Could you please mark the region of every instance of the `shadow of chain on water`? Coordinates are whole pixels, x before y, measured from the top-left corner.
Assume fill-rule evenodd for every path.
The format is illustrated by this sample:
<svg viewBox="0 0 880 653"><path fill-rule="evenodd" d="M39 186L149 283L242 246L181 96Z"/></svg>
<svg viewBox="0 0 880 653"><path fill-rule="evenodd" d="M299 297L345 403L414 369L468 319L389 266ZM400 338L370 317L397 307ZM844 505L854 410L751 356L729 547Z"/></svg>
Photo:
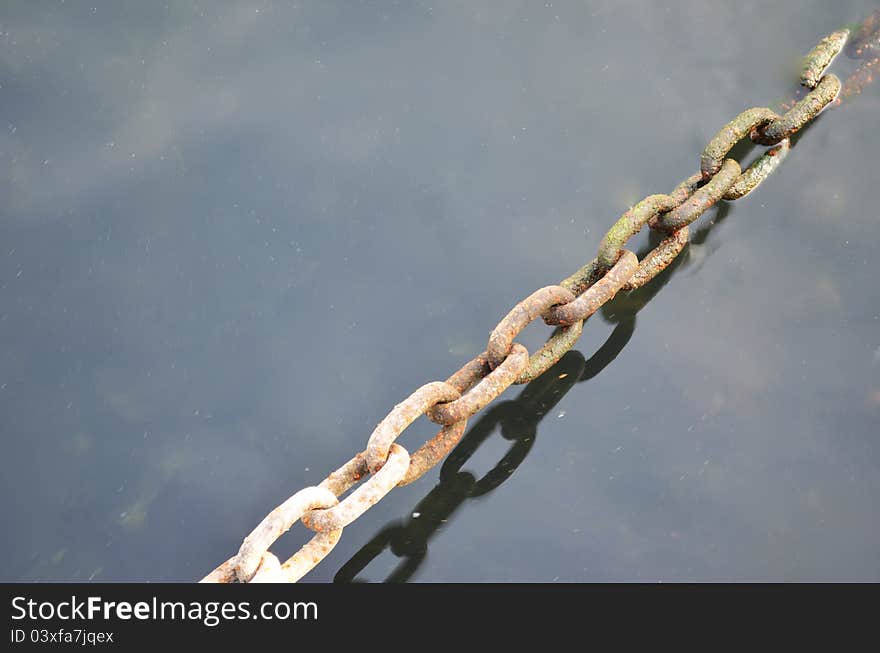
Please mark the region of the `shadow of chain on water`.
<svg viewBox="0 0 880 653"><path fill-rule="evenodd" d="M469 430L444 462L440 470L438 484L412 509L413 517L390 522L341 567L334 577L334 582L366 582L358 574L386 549L402 560L387 577L385 582L406 582L412 577L427 556L429 541L467 499L482 496L496 489L507 480L525 459L534 444L540 422L575 385L593 378L612 362L627 345L635 330L637 313L653 299L677 271L695 263L701 264L716 248L707 244L711 230L729 216L730 203L720 203L713 217L692 235L691 241L679 257L648 284L632 292L619 294L601 308L602 319L617 326L598 350L587 360L579 350L570 350L550 369L527 385L517 397L490 407ZM461 468L499 426L502 437L511 442L508 451L494 467L479 479ZM639 254L640 259L658 243L661 237L652 232L649 243ZM708 248L697 262L691 255L692 248Z"/></svg>

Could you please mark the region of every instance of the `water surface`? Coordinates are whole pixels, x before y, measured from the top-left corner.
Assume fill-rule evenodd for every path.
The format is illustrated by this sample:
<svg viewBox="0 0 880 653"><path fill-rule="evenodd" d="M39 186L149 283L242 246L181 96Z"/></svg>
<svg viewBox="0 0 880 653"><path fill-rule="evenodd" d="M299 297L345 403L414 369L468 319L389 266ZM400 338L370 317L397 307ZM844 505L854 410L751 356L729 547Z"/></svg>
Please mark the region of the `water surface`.
<svg viewBox="0 0 880 653"><path fill-rule="evenodd" d="M424 382L443 379L484 348L487 334L512 305L538 287L555 283L591 259L605 230L629 206L650 193L666 192L698 168L701 148L720 126L746 107L772 105L796 91L798 59L825 33L868 16L874 2L473 2L100 2L6 2L0 16L0 407L3 417L2 580L196 580L235 552L247 531L293 492L319 480L363 448L372 429L391 407ZM705 214L679 264L642 291L618 298L588 322L578 346L548 376L526 388L514 387L472 421L464 441L444 467L393 493L346 529L335 551L304 580L553 581L880 580L880 529L875 514L880 482L880 301L876 254L880 231L876 188L878 87L869 87L859 98L823 115L803 134L776 176L750 196ZM272 549L287 556L310 535L298 525ZM434 429L421 419L400 440L412 452ZM535 325L521 339L533 351L549 331ZM842 55L834 69L844 76L855 64Z"/></svg>

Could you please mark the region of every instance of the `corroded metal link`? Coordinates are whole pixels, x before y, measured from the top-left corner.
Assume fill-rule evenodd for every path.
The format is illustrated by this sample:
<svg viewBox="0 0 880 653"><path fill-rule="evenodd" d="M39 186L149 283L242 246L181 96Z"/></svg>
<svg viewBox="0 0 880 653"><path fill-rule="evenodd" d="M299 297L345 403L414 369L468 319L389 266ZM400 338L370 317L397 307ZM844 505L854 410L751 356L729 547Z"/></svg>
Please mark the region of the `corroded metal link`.
<svg viewBox="0 0 880 653"><path fill-rule="evenodd" d="M700 157L702 179L708 180L719 171L725 158L732 148L753 129L767 125L781 117L775 112L765 107L754 107L742 112L723 127L708 143Z"/></svg>
<svg viewBox="0 0 880 653"><path fill-rule="evenodd" d="M259 568L250 582L253 584L291 582L296 582L299 578L288 579L278 558L269 551L263 557Z"/></svg>
<svg viewBox="0 0 880 653"><path fill-rule="evenodd" d="M685 201L699 188L703 181L701 173L697 172L683 181L669 194L674 200L676 207Z"/></svg>
<svg viewBox="0 0 880 653"><path fill-rule="evenodd" d="M383 497L403 479L409 466L409 453L401 446L395 443L390 448L388 459L379 471L334 507L306 512L301 520L307 527L319 532L326 532L342 528L352 522ZM336 471L330 474L319 486L329 490L338 497L367 473L366 452L361 452Z"/></svg>
<svg viewBox="0 0 880 653"><path fill-rule="evenodd" d="M706 180L718 172L725 157L737 142L753 131L767 125L781 117L773 111L766 108L756 107L744 111L721 129L705 148L701 156L701 173ZM785 138L777 147L765 153L746 169L724 194L722 199L733 200L746 196L775 171L789 151L789 141Z"/></svg>
<svg viewBox="0 0 880 653"><path fill-rule="evenodd" d="M495 368L506 358L510 351L515 337L529 324L553 306L570 303L577 297L569 290L561 286L546 286L534 292L511 309L492 331L489 337L486 353L490 367Z"/></svg>
<svg viewBox="0 0 880 653"><path fill-rule="evenodd" d="M559 283L559 285L571 291L576 295L580 295L601 277L602 269L598 261L598 258L594 258L571 275Z"/></svg>
<svg viewBox="0 0 880 653"><path fill-rule="evenodd" d="M688 227L686 226L664 239L640 261L637 270L623 286L622 290L631 291L641 287L650 281L671 264L684 248L688 241L689 235Z"/></svg>
<svg viewBox="0 0 880 653"><path fill-rule="evenodd" d="M694 221L718 201L741 174L741 169L738 163L731 159L726 159L718 172L706 185L695 191L690 198L672 211L650 221L652 228L671 233L678 230Z"/></svg>
<svg viewBox="0 0 880 653"><path fill-rule="evenodd" d="M641 287L650 281L670 265L675 258L681 253L688 241L689 235L688 227L684 226L666 237L639 262L638 268L621 289L625 291L631 291ZM684 203L699 187L702 183L702 173L695 173L677 186L669 195L674 203L674 208ZM656 229L657 216L652 216L649 220L649 225Z"/></svg>
<svg viewBox="0 0 880 653"><path fill-rule="evenodd" d="M460 398L461 394L456 388L444 382L431 382L420 387L402 402L396 405L389 413L376 427L369 438L366 450L368 471L373 474L380 470L387 458L391 445L403 431L416 419L437 403L448 402Z"/></svg>
<svg viewBox="0 0 880 653"><path fill-rule="evenodd" d="M625 212L607 232L600 243L597 257L600 267L609 268L615 264L622 254L625 243L634 235L639 232L648 221L661 213L668 212L680 204L674 197L664 194L655 194L647 197Z"/></svg>
<svg viewBox="0 0 880 653"><path fill-rule="evenodd" d="M604 276L593 284L573 301L565 305L552 308L543 316L545 323L553 325L569 325L585 319L594 313L598 308L611 299L633 274L638 266L638 258L631 252L625 249L623 254L612 268L606 272Z"/></svg>
<svg viewBox="0 0 880 653"><path fill-rule="evenodd" d="M408 469L402 480L397 485L402 487L417 480L440 462L461 439L466 429L468 419L463 419L457 422L443 427L435 437L425 443L418 451L411 455Z"/></svg>
<svg viewBox="0 0 880 653"><path fill-rule="evenodd" d="M527 349L518 343L514 343L508 356L503 362L462 395L460 399L448 403L438 404L431 408L427 413L428 418L434 422L447 425L466 419L486 406L512 384L528 365L529 357ZM446 381L452 385L454 375Z"/></svg>
<svg viewBox="0 0 880 653"><path fill-rule="evenodd" d="M325 558L340 539L343 529L339 528L325 533L317 533L310 543L319 541L326 542L325 548L321 549L305 546L285 562L281 564L276 556L270 552L265 552L260 566L250 583L275 583L280 582L295 583Z"/></svg>
<svg viewBox="0 0 880 653"><path fill-rule="evenodd" d="M799 131L802 127L813 119L838 96L841 88L841 81L835 74L828 74L823 77L815 88L797 103L779 119L772 122L763 128L759 127L754 129L750 133L750 137L753 142L765 145L775 145Z"/></svg>
<svg viewBox="0 0 880 653"><path fill-rule="evenodd" d="M223 583L234 583L238 582L234 567L234 563L237 556L233 556L222 563L197 582L204 584Z"/></svg>
<svg viewBox="0 0 880 653"><path fill-rule="evenodd" d="M320 487L308 487L299 491L269 513L251 533L245 538L237 554L205 578L202 582L250 582L254 576L270 546L310 509L329 508L338 504L338 499L332 492ZM341 535L341 528L330 532L317 534L284 564L295 574L304 575L330 552Z"/></svg>
<svg viewBox="0 0 880 653"><path fill-rule="evenodd" d="M833 32L822 39L804 58L800 81L802 85L812 89L816 87L825 71L844 46L850 33L848 29Z"/></svg>
<svg viewBox="0 0 880 653"><path fill-rule="evenodd" d="M604 244L606 240L620 238L610 233L619 230L626 234L626 230L633 229L632 233L625 236L622 244L642 227L645 221L650 225L656 222L656 215L650 212L655 206L663 211L668 211L682 204L697 190L702 183L701 173L695 173L680 183L667 195L653 195L646 198L621 217L603 239ZM577 294L581 294L600 278L602 272L612 265L603 265L602 246L600 243L600 255L572 275L561 282L561 286L568 288ZM640 263L639 270L650 267L658 263L672 251L672 244L666 239L644 258L647 262ZM668 265L681 249L679 250L652 274L651 278ZM606 252L603 260L607 263L612 257ZM618 251L613 257L616 262L620 255ZM628 281L624 288L630 290L629 283ZM649 280L645 279L641 285Z"/></svg>
<svg viewBox="0 0 880 653"><path fill-rule="evenodd" d="M434 382L423 385L402 402L396 405L393 409L375 428L369 439L366 450L367 467L370 473L376 473L386 461L391 444L416 419L437 403L451 401L461 397L461 393L453 386L444 382ZM404 485L415 480L436 464L438 451L448 451L460 438L467 423L463 419L461 423L457 423L446 426L431 440L425 443L420 449L410 456L410 469L401 484Z"/></svg>
<svg viewBox="0 0 880 653"><path fill-rule="evenodd" d="M786 157L790 149L790 141L787 137L775 147L768 150L752 164L739 177L722 196L724 200L736 200L749 194L768 177L773 174Z"/></svg>
<svg viewBox="0 0 880 653"><path fill-rule="evenodd" d="M328 475L320 485L331 491L335 496L339 497L355 485L363 478L369 475L369 471L366 460L366 451L361 451L339 468Z"/></svg>
<svg viewBox="0 0 880 653"><path fill-rule="evenodd" d="M339 528L318 534L310 543L303 547L280 566L284 582L296 582L323 560L335 546L341 536L343 529ZM269 551L266 555L274 557ZM257 576L261 571L258 569Z"/></svg>
<svg viewBox="0 0 880 653"><path fill-rule="evenodd" d="M539 350L530 356L528 366L515 380L514 384L528 383L542 374L555 364L564 354L572 348L582 334L584 321L578 321L568 326L560 327Z"/></svg>
<svg viewBox="0 0 880 653"><path fill-rule="evenodd" d="M446 380L446 383L454 387L462 394L471 388L479 381L490 373L492 369L488 361L487 352L483 352L469 361Z"/></svg>

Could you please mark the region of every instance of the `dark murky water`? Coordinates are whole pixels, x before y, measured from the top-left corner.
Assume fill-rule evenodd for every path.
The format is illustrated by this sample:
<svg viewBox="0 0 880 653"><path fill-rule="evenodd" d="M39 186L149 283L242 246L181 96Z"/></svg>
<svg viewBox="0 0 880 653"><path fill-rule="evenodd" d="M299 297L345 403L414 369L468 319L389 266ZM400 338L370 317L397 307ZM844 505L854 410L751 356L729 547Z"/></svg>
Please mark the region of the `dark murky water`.
<svg viewBox="0 0 880 653"><path fill-rule="evenodd" d="M559 281L592 257L603 233L625 208L649 193L665 192L697 169L700 150L719 127L744 108L775 103L795 91L798 59L826 32L868 16L875 2L449 2L238 2L234 3L38 2L6 2L0 14L0 407L3 417L2 580L195 580L228 557L265 513L303 486L315 484L359 450L385 412L424 382L443 379L484 347L488 331L514 303L538 287ZM877 171L879 86L821 117L797 142L779 172L753 195L705 215L682 262L643 291L620 297L589 321L577 348L545 380L511 390L471 423L464 441L443 468L390 495L347 529L335 550L305 580L533 581L880 580L880 428L880 309ZM284 557L309 536L300 525L272 548ZM421 419L400 441L412 451L434 430ZM536 325L522 336L533 350L549 332ZM854 65L842 55L834 70L845 75Z"/></svg>

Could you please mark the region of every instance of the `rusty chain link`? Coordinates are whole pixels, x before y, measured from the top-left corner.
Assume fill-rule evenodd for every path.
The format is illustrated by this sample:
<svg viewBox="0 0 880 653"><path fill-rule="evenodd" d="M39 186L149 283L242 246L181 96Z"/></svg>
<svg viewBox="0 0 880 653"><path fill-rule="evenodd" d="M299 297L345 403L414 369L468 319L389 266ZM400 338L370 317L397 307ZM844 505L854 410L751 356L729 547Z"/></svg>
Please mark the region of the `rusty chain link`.
<svg viewBox="0 0 880 653"><path fill-rule="evenodd" d="M276 508L245 538L237 554L210 572L199 582L295 582L320 562L335 546L345 528L395 487L410 484L438 464L461 440L469 419L513 384L527 383L543 374L571 349L582 333L584 321L619 292L640 289L673 262L689 241L688 226L720 200L735 200L750 193L776 170L790 150L790 138L840 97L859 93L871 80L880 60L880 9L853 30L839 30L822 39L804 59L800 83L811 90L781 115L766 107L754 107L740 113L711 139L700 156L700 170L667 194L650 195L626 211L602 238L597 257L557 285L544 286L516 304L491 332L486 349L443 382L426 383L394 407L374 429L364 449L316 486L302 489ZM441 470L441 481L460 486L460 499L485 493L507 478L491 472L478 482L458 470L481 440L459 455L453 452ZM268 548L298 520L317 533L283 564ZM411 455L395 441L422 414L443 428ZM547 324L560 326L533 356L514 339L525 327L540 317ZM646 225L665 236L641 261L623 246ZM747 135L753 143L772 146L745 170L727 154ZM866 60L844 83L825 70L843 49L850 58ZM377 552L393 541L393 531L380 533L373 547ZM522 462L533 438L521 452L515 447L506 455ZM343 500L339 497L364 481ZM492 431L480 429L483 440Z"/></svg>

